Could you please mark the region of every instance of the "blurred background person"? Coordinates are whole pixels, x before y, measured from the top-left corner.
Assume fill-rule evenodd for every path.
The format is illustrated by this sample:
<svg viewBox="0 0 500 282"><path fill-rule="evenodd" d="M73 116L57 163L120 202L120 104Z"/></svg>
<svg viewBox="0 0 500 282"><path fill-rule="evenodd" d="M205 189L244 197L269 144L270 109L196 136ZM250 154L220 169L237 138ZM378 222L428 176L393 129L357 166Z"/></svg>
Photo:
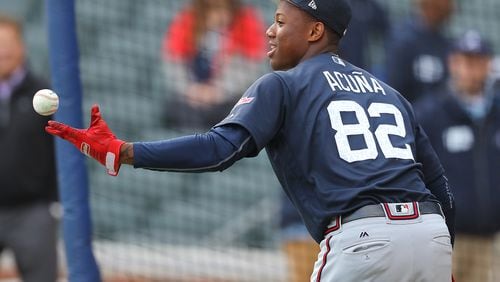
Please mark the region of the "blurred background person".
<svg viewBox="0 0 500 282"><path fill-rule="evenodd" d="M384 51L389 33L390 29L389 17L385 7L376 0L349 0L352 12L352 18L347 31L340 44L339 49L339 56L357 66L365 69L382 79L385 77L385 68Z"/></svg>
<svg viewBox="0 0 500 282"><path fill-rule="evenodd" d="M450 47L450 43L444 34L443 30L454 9L455 0L413 0L415 9L414 14L409 21L396 24L388 43L388 47L386 56L387 66L387 75L386 82L397 90L411 102L413 102L419 98L430 93L434 93L446 83L448 75L446 64L447 57Z"/></svg>
<svg viewBox="0 0 500 282"><path fill-rule="evenodd" d="M52 282L57 280L57 253L56 249L57 233L57 222L51 211L57 198L57 191L53 139L43 131L49 117L40 116L34 112L32 105L32 97L37 90L49 87L46 83L31 72L27 66L21 25L14 19L6 15L0 15L0 172L0 252L7 248L13 253L18 271L24 282Z"/></svg>
<svg viewBox="0 0 500 282"><path fill-rule="evenodd" d="M500 175L497 168L500 163L500 104L494 100L498 101L500 90L490 78L490 68L493 56L491 44L476 31L470 30L458 39L454 45L448 61L450 80L444 92L424 98L415 104L416 114L440 158L449 178L450 185L453 189L456 203L456 239L454 247L453 265L455 278L459 281L500 281L500 276L493 277L493 269L499 270L499 254L494 251L495 236L500 230Z"/></svg>
<svg viewBox="0 0 500 282"><path fill-rule="evenodd" d="M177 128L191 128L208 129L224 118L241 96L246 88L264 71L264 62L267 45L265 37L265 24L258 10L237 0L193 0L175 16L164 38L163 45L163 55L167 79L166 83L172 92L165 111L167 126Z"/></svg>

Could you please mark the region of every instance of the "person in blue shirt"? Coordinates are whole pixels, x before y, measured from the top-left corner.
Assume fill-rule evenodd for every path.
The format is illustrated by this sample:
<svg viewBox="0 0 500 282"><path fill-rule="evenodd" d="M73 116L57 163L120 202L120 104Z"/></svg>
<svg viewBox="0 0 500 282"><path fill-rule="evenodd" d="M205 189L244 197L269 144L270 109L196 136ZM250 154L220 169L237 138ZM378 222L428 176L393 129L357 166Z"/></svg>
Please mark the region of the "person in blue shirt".
<svg viewBox="0 0 500 282"><path fill-rule="evenodd" d="M454 201L441 165L425 133L416 121L411 105L399 93L364 70L354 66L336 55L338 45L349 23L351 12L346 0L282 0L278 3L273 22L266 32L270 47L267 55L274 71L262 76L249 87L227 116L206 133L153 142L126 142L117 138L106 124L97 105L92 108L90 128L78 129L52 120L47 124L46 131L69 141L82 152L103 164L110 175L117 175L121 164L130 164L135 167L162 171L195 172L221 171L243 158L255 156L265 148L275 173L285 192L300 213L310 234L321 247L310 281L361 281L369 279L379 281L449 281L451 277Z"/></svg>
<svg viewBox="0 0 500 282"><path fill-rule="evenodd" d="M454 0L415 0L415 11L412 17L405 22L396 24L389 39L386 57L386 70L387 74L386 81L389 85L393 87L412 103L424 96L430 93L434 93L444 86L448 77L446 62L450 46L450 40L445 36L443 28L454 10Z"/></svg>
<svg viewBox="0 0 500 282"><path fill-rule="evenodd" d="M499 101L500 87L494 83L490 75L493 56L492 44L475 30L468 30L457 39L449 58L450 80L445 91L418 101L415 105L416 116L426 131L432 144L446 169L450 184L454 189L457 208L457 219L456 223L457 239L455 244L453 260L454 274L458 281L499 281L498 267L493 266L494 261L500 262L500 254L494 252L495 236L500 230L500 214L498 210L500 203L500 191L498 187L500 176L497 171L500 160L500 105Z"/></svg>

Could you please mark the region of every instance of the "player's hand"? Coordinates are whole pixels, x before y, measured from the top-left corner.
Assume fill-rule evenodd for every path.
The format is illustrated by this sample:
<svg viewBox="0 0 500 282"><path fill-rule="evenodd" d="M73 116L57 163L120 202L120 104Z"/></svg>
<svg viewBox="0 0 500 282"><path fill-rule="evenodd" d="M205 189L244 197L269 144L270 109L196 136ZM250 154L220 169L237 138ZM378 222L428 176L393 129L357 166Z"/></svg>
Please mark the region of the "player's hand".
<svg viewBox="0 0 500 282"><path fill-rule="evenodd" d="M102 117L98 106L94 105L91 110L91 119L90 126L86 129L76 129L65 124L50 120L45 128L46 132L64 139L71 143L84 154L95 159L106 167L108 174L114 176L118 175L120 164L120 148L125 142L116 138Z"/></svg>

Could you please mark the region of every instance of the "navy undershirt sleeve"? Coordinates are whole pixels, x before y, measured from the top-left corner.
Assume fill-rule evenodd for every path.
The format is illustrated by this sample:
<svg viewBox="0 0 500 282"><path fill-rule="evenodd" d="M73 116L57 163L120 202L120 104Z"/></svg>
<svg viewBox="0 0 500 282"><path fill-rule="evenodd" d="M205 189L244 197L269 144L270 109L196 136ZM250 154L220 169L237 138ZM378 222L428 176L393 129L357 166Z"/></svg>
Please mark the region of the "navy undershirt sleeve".
<svg viewBox="0 0 500 282"><path fill-rule="evenodd" d="M418 125L416 133L417 151L417 160L423 164L422 170L424 175L424 181L427 187L431 192L441 203L446 219L446 223L450 232L452 243L454 239L455 204L453 195L449 186L447 178L445 177L444 170L434 150L430 144L429 139L420 125Z"/></svg>
<svg viewBox="0 0 500 282"><path fill-rule="evenodd" d="M450 191L447 178L443 175L442 175L431 181L426 182L427 186L438 199L442 203L443 211L445 216L446 222L450 235L452 244L454 243L455 231L455 205L453 196Z"/></svg>
<svg viewBox="0 0 500 282"><path fill-rule="evenodd" d="M155 170L185 172L198 172L221 171L227 168L240 159L248 156L252 156L256 155L256 148L255 143L247 130L239 125L226 125L211 129L206 133L187 136L166 140L150 142L137 142L133 144L134 156L134 167Z"/></svg>

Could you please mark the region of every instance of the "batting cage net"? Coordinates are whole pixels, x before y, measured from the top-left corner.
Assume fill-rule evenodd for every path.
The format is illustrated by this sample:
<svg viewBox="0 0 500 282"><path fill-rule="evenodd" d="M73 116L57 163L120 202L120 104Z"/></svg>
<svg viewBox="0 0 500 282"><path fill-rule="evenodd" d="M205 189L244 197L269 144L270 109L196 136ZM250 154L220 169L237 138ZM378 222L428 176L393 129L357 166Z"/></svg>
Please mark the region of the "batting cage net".
<svg viewBox="0 0 500 282"><path fill-rule="evenodd" d="M117 178L108 177L99 164L90 163L91 202L94 227L94 251L105 280L148 281L285 281L285 260L279 249L278 217L280 206L280 188L264 153L257 157L238 163L221 173L194 174L155 172L124 167ZM146 1L86 1L77 1L77 10L85 109L90 109L91 104L98 103L109 125L119 137L132 141L158 140L196 133L202 133L209 129L205 121L186 122L204 111L204 105L187 109L180 105L174 104L179 96L196 82L180 83L185 61L179 62L171 53L184 51L191 43L176 30L169 31L176 16L189 16L182 14L189 1L150 0ZM234 65L235 79L229 83L237 89L248 86L246 74L249 70L246 65ZM272 10L274 5L269 1L258 1L256 8L264 21L263 12ZM186 19L179 28L181 33L192 33L186 25L191 19ZM168 44L183 46L168 51ZM262 72L266 67L264 60L260 60ZM209 106L213 101L200 102Z"/></svg>
<svg viewBox="0 0 500 282"><path fill-rule="evenodd" d="M302 256L292 249L301 238L312 240L299 226L283 229L282 221L283 193L264 152L257 157L243 160L222 172L196 174L147 171L123 165L119 177L110 177L98 162L88 161L94 252L104 281L293 281L293 272L301 266L292 263L289 255ZM193 9L190 17L185 9L189 3L204 2L181 0L76 0L76 16L85 120L88 125L91 104L99 104L105 121L119 138L129 141L151 141L204 132L231 108L213 101L227 101L216 94L198 100L194 95L210 91L201 86L213 70L203 53L220 52L216 47L204 46L204 51L198 52L193 49L202 43L200 38L224 42L224 38L236 30L203 33L202 24L196 26L195 19L204 11ZM266 0L241 1L254 10L251 19L242 24L258 30L256 22L261 21L263 27L261 37L255 37L249 30L233 36L244 41L239 59L227 59L232 51L222 52L219 63L229 60L230 68L224 73L219 86L225 93L240 96L249 84L270 68L265 57L267 46L264 29L273 21L276 1ZM46 74L47 63L43 9L37 0L16 1L1 0L2 8L24 19L30 62L39 73ZM456 34L468 28L476 28L490 38L498 49L500 41L498 13L500 2L495 0L469 1L460 0L447 33ZM395 25L409 16L413 8L411 0L380 0L379 4L385 11L389 25ZM370 55L371 70L382 75L385 59L382 34L362 48ZM317 254L314 246L305 248L304 257L296 261L315 261ZM182 84L186 78L181 73L186 69L193 71L191 84ZM199 56L198 60L181 63L186 54ZM178 101L182 91L193 103ZM264 45L259 56L255 51L261 46L251 40L261 41ZM215 113L205 109L214 104L220 106ZM229 15L223 13L211 19L216 22ZM311 263L298 274L312 271Z"/></svg>

